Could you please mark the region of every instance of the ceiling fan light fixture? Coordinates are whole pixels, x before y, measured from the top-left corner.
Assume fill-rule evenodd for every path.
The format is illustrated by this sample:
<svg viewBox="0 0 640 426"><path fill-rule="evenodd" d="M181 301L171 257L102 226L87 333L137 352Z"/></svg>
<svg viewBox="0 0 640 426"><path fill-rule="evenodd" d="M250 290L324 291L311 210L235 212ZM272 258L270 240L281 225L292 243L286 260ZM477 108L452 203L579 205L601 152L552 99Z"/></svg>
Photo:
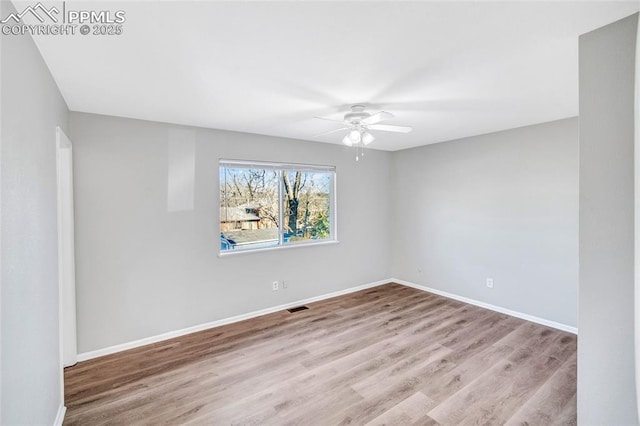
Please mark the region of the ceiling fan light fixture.
<svg viewBox="0 0 640 426"><path fill-rule="evenodd" d="M354 129L349 132L349 138L352 143L355 144L359 143L361 140L361 134L359 130L358 129Z"/></svg>
<svg viewBox="0 0 640 426"><path fill-rule="evenodd" d="M340 123L343 127L316 135L316 137L346 131L346 135L343 136L342 143L347 146L356 148L356 161L364 155L364 148L369 145L376 139L368 130L405 133L411 132L412 128L408 126L391 125L380 123L395 117L392 113L385 111L381 111L374 113L365 111L365 105L359 104L351 106L350 111L345 114L342 120L316 116L315 118L327 121Z"/></svg>
<svg viewBox="0 0 640 426"><path fill-rule="evenodd" d="M362 135L362 141L365 146L368 145L375 140L375 137L371 134L368 132L364 132Z"/></svg>

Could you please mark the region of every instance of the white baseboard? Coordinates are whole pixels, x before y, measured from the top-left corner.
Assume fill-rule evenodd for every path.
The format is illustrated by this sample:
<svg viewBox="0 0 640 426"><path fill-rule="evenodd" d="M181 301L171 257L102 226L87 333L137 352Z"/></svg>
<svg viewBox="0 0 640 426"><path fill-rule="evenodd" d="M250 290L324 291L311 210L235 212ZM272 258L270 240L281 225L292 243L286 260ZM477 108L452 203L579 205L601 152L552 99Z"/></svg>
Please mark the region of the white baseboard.
<svg viewBox="0 0 640 426"><path fill-rule="evenodd" d="M77 361L79 362L135 348L146 345L163 341L188 334L213 328L249 319L283 310L293 307L326 299L382 285L391 282L391 280L382 280L378 281L322 295L292 302L248 313L198 325L153 336L88 352L78 354Z"/></svg>
<svg viewBox="0 0 640 426"><path fill-rule="evenodd" d="M443 291L431 288L395 278L393 278L388 281L393 282L417 289L435 294L459 301L477 306L508 315L536 323L578 335L578 328L537 317L486 303Z"/></svg>
<svg viewBox="0 0 640 426"><path fill-rule="evenodd" d="M268 314L304 304L311 303L393 282L417 289L446 297L505 314L575 334L579 331L574 327L537 317L464 297L395 278L390 278L330 293L264 309L215 321L202 324L149 337L88 352L78 354L77 358L79 362L119 352L162 341L192 333L226 325Z"/></svg>
<svg viewBox="0 0 640 426"><path fill-rule="evenodd" d="M55 421L53 426L62 426L66 412L67 407L62 404L60 404L58 410Z"/></svg>

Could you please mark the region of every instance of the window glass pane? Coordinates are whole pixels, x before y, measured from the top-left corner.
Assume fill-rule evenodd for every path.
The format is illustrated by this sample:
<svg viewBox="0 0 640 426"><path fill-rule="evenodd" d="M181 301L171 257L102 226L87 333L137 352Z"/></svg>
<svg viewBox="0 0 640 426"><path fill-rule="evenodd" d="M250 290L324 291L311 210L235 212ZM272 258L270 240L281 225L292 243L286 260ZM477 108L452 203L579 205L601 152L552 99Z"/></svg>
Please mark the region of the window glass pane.
<svg viewBox="0 0 640 426"><path fill-rule="evenodd" d="M294 170L287 170L282 172L283 186L283 219L284 243L293 243L298 241L331 239L331 206L330 206L333 172Z"/></svg>
<svg viewBox="0 0 640 426"><path fill-rule="evenodd" d="M270 169L235 167L228 167L220 166L220 245L221 251L262 248L275 246L279 245L279 174L277 170Z"/></svg>

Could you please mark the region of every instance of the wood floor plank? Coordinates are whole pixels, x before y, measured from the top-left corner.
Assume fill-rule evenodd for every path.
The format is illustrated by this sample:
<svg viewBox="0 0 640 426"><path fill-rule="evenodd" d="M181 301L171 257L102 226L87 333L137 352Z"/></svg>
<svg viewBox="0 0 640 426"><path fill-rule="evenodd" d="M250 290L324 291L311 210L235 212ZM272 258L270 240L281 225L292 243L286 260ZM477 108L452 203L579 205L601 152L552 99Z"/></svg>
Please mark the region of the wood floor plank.
<svg viewBox="0 0 640 426"><path fill-rule="evenodd" d="M422 389L422 392L430 398L440 402L445 400L486 372L487 366L491 366L507 357L514 350L504 346L498 346L490 345L481 351L476 355L459 364L453 369L440 377L432 377Z"/></svg>
<svg viewBox="0 0 640 426"><path fill-rule="evenodd" d="M554 374L505 424L515 426L515 425L562 424L563 412L566 407L570 407L576 395L576 390L575 385L577 378L577 357L575 352L569 358ZM573 419L569 419L567 423L571 423Z"/></svg>
<svg viewBox="0 0 640 426"><path fill-rule="evenodd" d="M430 409L436 405L436 402L427 397L421 392L417 392L366 424L367 426L402 425L411 425L425 417Z"/></svg>
<svg viewBox="0 0 640 426"><path fill-rule="evenodd" d="M411 376L416 366L423 364L430 364L433 362L437 362L450 353L451 350L437 343L420 350L406 351L398 361L385 368L379 369L379 371L351 384L353 389L366 398L373 398L382 393L386 392L385 384L398 381L403 376Z"/></svg>
<svg viewBox="0 0 640 426"><path fill-rule="evenodd" d="M340 411L334 416L330 418L329 424L345 425L348 424L365 424L386 411L419 390L422 385L428 380L431 375L450 370L456 365L449 362L444 358L433 360L429 359L411 369L407 374L399 374L393 381L389 381L376 388L364 401L359 402Z"/></svg>
<svg viewBox="0 0 640 426"><path fill-rule="evenodd" d="M429 416L443 424L457 424L465 420L487 424L501 423L507 419L534 394L537 389L556 371L570 353L564 349L570 347L573 340L544 328L538 335L528 340L506 359L495 364L486 372L429 412ZM492 401L486 401L486 395L492 395Z"/></svg>
<svg viewBox="0 0 640 426"><path fill-rule="evenodd" d="M65 370L65 399L68 410L64 425L323 425L358 424L428 425L469 424L548 424L549 418L558 424L576 424L575 372L576 336L398 284L389 284L309 304L309 309L292 314L283 311L84 362Z"/></svg>
<svg viewBox="0 0 640 426"><path fill-rule="evenodd" d="M565 406L560 413L556 416L551 424L561 426L577 426L577 421L575 409L577 402L577 395L574 395L571 399Z"/></svg>

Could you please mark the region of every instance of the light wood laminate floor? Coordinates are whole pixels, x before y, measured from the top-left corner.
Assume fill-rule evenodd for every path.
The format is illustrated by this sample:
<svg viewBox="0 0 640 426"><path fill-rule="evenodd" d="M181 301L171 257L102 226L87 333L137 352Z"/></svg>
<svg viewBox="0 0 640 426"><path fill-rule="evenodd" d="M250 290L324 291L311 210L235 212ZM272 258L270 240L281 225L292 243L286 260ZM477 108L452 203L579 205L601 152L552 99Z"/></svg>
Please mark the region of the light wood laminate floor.
<svg viewBox="0 0 640 426"><path fill-rule="evenodd" d="M307 305L310 309L292 313L284 311L83 362L65 370L65 396L68 409L64 425L140 424L243 425L447 425L462 424L565 425L576 424L576 336L485 309L396 284L389 284Z"/></svg>

